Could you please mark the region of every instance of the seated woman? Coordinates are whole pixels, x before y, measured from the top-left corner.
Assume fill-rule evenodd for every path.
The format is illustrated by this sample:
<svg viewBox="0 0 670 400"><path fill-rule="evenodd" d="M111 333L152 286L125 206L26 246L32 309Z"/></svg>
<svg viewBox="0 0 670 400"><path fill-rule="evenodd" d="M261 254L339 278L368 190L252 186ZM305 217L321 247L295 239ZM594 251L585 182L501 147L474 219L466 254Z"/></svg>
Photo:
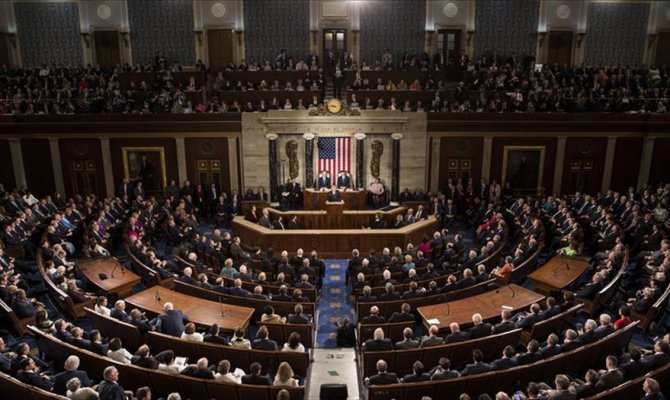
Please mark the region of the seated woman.
<svg viewBox="0 0 670 400"><path fill-rule="evenodd" d="M274 311L273 307L268 305L264 307L263 312L261 316L260 322L263 323L284 323L286 322L286 318L274 313Z"/></svg>
<svg viewBox="0 0 670 400"><path fill-rule="evenodd" d="M306 350L301 342L301 336L296 332L292 332L288 338L288 342L283 345L282 351L303 352Z"/></svg>
<svg viewBox="0 0 670 400"><path fill-rule="evenodd" d="M186 324L184 328L184 332L182 333L181 338L190 341L197 342L201 342L203 341L203 337L202 333L196 332L196 327L194 323L190 322Z"/></svg>
<svg viewBox="0 0 670 400"><path fill-rule="evenodd" d="M234 348L251 349L251 345L249 340L244 338L245 332L243 328L237 327L235 331L234 335L230 342L230 346Z"/></svg>
<svg viewBox="0 0 670 400"><path fill-rule="evenodd" d="M295 387L299 386L298 380L293 377L294 375L293 371L290 365L286 362L282 362L279 366L274 380L273 385L278 386L288 386Z"/></svg>

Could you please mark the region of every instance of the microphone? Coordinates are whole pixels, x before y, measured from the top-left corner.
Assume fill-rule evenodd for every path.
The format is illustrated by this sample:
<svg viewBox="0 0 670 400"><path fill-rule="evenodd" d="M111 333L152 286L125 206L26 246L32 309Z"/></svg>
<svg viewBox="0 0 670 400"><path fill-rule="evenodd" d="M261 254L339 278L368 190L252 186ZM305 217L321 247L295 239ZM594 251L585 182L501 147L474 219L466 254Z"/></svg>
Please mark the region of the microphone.
<svg viewBox="0 0 670 400"><path fill-rule="evenodd" d="M447 315L451 315L450 308L449 299L448 301L448 297L445 293L444 297L446 306L447 306Z"/></svg>
<svg viewBox="0 0 670 400"><path fill-rule="evenodd" d="M117 262L114 267L112 271L111 272L111 277L114 278L114 273L116 270L120 265L121 264Z"/></svg>
<svg viewBox="0 0 670 400"><path fill-rule="evenodd" d="M515 291L513 287L509 284L507 284L506 287L509 288L509 289L512 293L512 297L515 297Z"/></svg>
<svg viewBox="0 0 670 400"><path fill-rule="evenodd" d="M219 300L221 312L221 317L225 317L225 314L223 302L221 296L219 296Z"/></svg>
<svg viewBox="0 0 670 400"><path fill-rule="evenodd" d="M161 301L161 297L159 292L160 291L156 290L155 297L156 300L160 302Z"/></svg>
<svg viewBox="0 0 670 400"><path fill-rule="evenodd" d="M554 277L564 266L569 272L570 268L569 265L567 261L564 261L559 267L554 270Z"/></svg>

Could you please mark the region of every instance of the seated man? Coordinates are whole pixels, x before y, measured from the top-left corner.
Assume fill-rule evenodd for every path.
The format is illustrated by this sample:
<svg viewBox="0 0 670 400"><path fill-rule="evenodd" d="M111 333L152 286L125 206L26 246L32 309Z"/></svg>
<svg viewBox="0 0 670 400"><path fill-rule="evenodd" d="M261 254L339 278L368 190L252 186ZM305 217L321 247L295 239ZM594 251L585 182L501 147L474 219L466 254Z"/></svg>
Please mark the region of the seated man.
<svg viewBox="0 0 670 400"><path fill-rule="evenodd" d="M362 347L362 351L380 351L393 350L393 344L389 339L384 337L384 331L380 328L376 328L373 334L373 339L369 339L365 341Z"/></svg>
<svg viewBox="0 0 670 400"><path fill-rule="evenodd" d="M267 386L271 386L272 384L270 377L261 375L261 366L259 362L255 362L250 365L249 369L250 373L241 377L242 384L258 385Z"/></svg>
<svg viewBox="0 0 670 400"><path fill-rule="evenodd" d="M394 347L398 350L401 349L405 349L418 348L420 344L418 340L413 340L413 332L411 328L408 327L403 330L403 340L396 343Z"/></svg>
<svg viewBox="0 0 670 400"><path fill-rule="evenodd" d="M365 380L368 385L375 385L394 384L399 382L398 378L396 374L387 372L388 364L383 360L379 360L377 363L377 374L370 377Z"/></svg>
<svg viewBox="0 0 670 400"><path fill-rule="evenodd" d="M476 349L472 351L473 363L467 364L461 373L461 376L465 376L488 372L491 370L490 365L483 363L484 356L481 350Z"/></svg>
<svg viewBox="0 0 670 400"><path fill-rule="evenodd" d="M326 198L327 202L338 202L342 201L342 198L340 193L337 189L335 185L333 185L328 193Z"/></svg>
<svg viewBox="0 0 670 400"><path fill-rule="evenodd" d="M160 326L161 332L172 336L179 337L184 333L185 324L188 320L187 316L178 310L174 310L174 305L170 302L166 302L163 307L164 313L159 316L158 319L157 326Z"/></svg>

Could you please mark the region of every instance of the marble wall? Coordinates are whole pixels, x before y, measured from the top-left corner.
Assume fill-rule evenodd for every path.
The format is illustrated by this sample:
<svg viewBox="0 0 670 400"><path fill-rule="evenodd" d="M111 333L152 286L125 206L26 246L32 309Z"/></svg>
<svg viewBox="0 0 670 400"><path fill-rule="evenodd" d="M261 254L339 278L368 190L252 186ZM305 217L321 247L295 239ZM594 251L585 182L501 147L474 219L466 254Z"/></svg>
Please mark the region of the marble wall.
<svg viewBox="0 0 670 400"><path fill-rule="evenodd" d="M646 3L589 3L586 37L585 62L593 65L618 63L632 65L642 64L644 55L646 31L650 5Z"/></svg>

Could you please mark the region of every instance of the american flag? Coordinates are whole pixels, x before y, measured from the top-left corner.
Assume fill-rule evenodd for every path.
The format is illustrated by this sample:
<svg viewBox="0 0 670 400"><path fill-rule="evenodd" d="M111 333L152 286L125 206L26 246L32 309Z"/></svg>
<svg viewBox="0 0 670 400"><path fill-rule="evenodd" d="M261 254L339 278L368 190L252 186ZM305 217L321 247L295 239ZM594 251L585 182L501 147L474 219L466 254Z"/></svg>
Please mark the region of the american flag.
<svg viewBox="0 0 670 400"><path fill-rule="evenodd" d="M318 173L325 170L330 172L331 177L333 184L336 182L338 172L342 170L350 171L351 159L351 153L350 149L351 145L351 138L347 137L323 137L325 138L319 138L318 146L319 152Z"/></svg>

